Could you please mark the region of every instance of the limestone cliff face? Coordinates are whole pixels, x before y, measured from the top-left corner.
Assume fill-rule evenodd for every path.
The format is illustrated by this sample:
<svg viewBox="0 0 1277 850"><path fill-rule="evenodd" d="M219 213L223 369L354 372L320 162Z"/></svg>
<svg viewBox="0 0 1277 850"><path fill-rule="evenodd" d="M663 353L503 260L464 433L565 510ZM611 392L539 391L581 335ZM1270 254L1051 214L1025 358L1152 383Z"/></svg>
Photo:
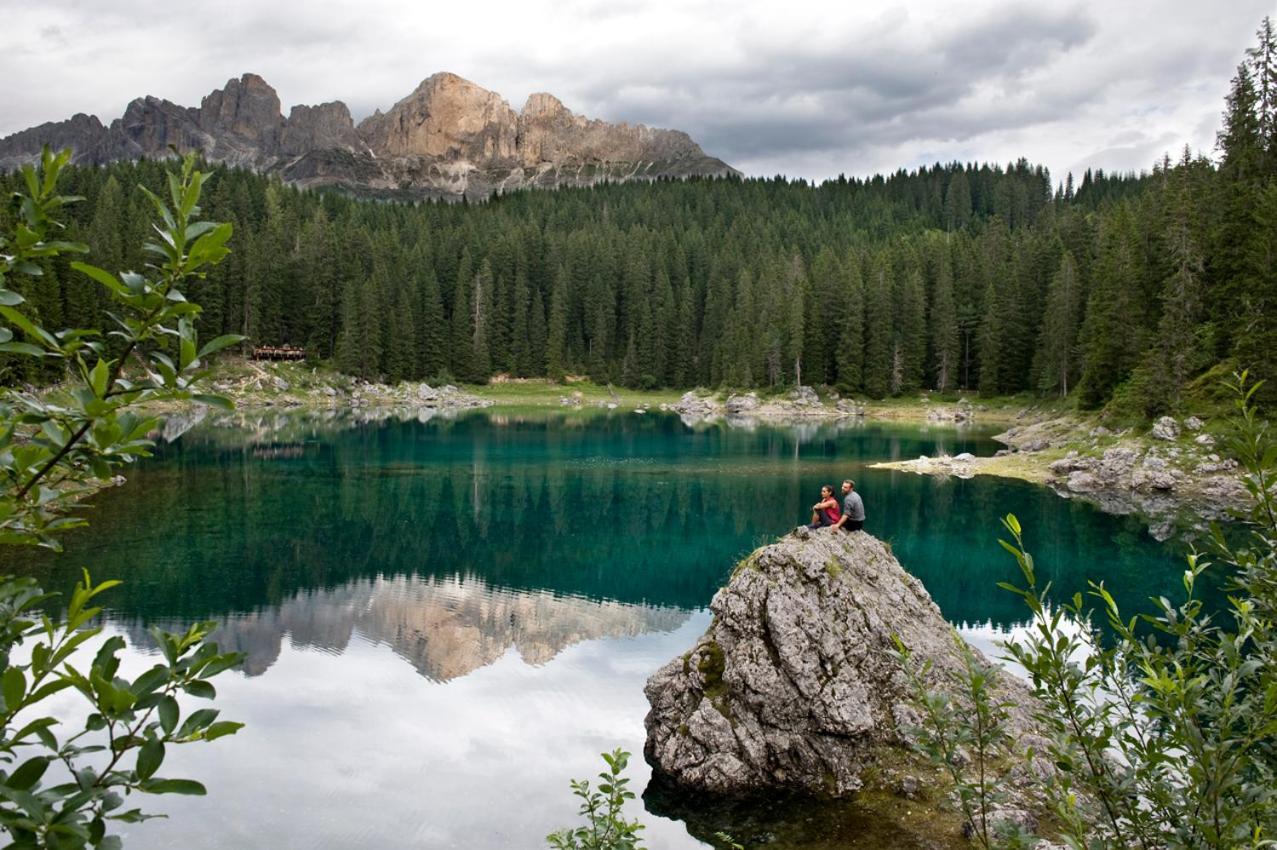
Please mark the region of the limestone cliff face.
<svg viewBox="0 0 1277 850"><path fill-rule="evenodd" d="M281 152L286 156L303 156L312 151L340 151L361 155L370 154L368 146L355 130L350 111L344 103L337 101L314 106L300 105L292 107L289 116L282 129L280 142Z"/></svg>
<svg viewBox="0 0 1277 850"><path fill-rule="evenodd" d="M358 131L372 149L383 155L424 157L451 161L466 160L475 163L491 162L506 163L516 159L518 116L501 97L451 73L439 73L424 80L412 94L400 101L385 114L378 112L361 122Z"/></svg>
<svg viewBox="0 0 1277 850"><path fill-rule="evenodd" d="M520 153L524 166L533 168L545 163L555 164L617 161L634 163L704 158L704 153L686 134L678 131L654 129L642 125L616 124L587 119L568 110L561 101L549 94L539 93L530 96L519 118Z"/></svg>
<svg viewBox="0 0 1277 850"><path fill-rule="evenodd" d="M478 199L525 186L554 187L662 177L723 176L737 173L722 161L709 156L685 133L626 124L613 124L576 115L550 94L534 94L519 114L497 94L449 72L429 76L415 90L384 113L378 111L355 126L347 107L340 102L294 107L285 119L277 93L262 77L248 73L206 96L196 109L148 96L131 101L123 116L105 127L95 116L77 115L67 121L44 124L0 139L0 169L12 169L37 157L42 145L73 148L76 161L94 163L171 155L170 145L181 151L196 151L209 160L278 173L284 180L303 186L339 186L359 193Z"/></svg>

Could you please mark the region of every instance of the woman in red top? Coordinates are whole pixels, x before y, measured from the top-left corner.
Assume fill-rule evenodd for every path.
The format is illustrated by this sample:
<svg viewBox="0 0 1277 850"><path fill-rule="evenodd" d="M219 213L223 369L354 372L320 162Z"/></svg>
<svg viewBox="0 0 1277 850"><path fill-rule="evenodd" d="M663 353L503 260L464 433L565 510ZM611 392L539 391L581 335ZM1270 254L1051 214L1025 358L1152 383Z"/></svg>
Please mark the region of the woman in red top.
<svg viewBox="0 0 1277 850"><path fill-rule="evenodd" d="M837 499L835 499L832 486L826 485L821 487L821 500L813 506L812 523L807 527L814 529L835 525L841 517L841 512Z"/></svg>

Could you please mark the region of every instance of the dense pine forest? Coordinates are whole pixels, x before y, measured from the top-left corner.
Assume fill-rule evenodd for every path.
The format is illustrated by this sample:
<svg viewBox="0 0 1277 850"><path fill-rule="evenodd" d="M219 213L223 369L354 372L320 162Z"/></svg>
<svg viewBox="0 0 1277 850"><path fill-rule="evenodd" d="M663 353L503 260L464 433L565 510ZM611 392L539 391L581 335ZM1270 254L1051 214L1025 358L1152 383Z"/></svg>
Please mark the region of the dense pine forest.
<svg viewBox="0 0 1277 850"><path fill-rule="evenodd" d="M206 217L234 222L233 255L196 288L202 334L243 333L255 344L303 344L311 357L365 378L485 381L495 375L562 377L577 374L634 387L782 388L799 382L877 398L927 389L1071 396L1084 408L1111 404L1137 416L1176 410L1190 381L1221 363L1277 376L1277 47L1269 21L1231 83L1215 158L1184 152L1139 175L1089 173L1054 184L1046 171L1023 160L1007 166L943 164L866 179L840 178L817 185L783 179L695 180L514 193L479 204L380 202L287 187L268 176L218 167L204 196ZM65 188L86 199L75 207L68 237L89 243L94 263L112 269L140 268L150 208L135 186L161 183L164 163L140 162L73 170ZM103 302L95 283L58 263L26 295L47 326L101 326ZM6 382L54 379L56 365L31 373L27 357L0 362ZM0 187L16 189L16 175L6 175Z"/></svg>

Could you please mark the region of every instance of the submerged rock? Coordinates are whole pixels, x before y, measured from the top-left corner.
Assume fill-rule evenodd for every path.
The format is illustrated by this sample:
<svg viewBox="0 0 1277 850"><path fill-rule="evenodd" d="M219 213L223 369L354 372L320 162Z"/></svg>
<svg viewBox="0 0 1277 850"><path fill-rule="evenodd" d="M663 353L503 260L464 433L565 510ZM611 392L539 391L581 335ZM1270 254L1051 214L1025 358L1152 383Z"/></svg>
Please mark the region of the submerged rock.
<svg viewBox="0 0 1277 850"><path fill-rule="evenodd" d="M646 756L658 773L680 785L707 792L737 794L780 788L835 797L861 789L865 770L887 746L899 744L914 717L894 648L893 635L931 663L934 681L945 681L961 666L952 629L919 581L903 569L884 543L863 532L845 533L801 530L746 557L710 604L715 617L708 631L687 654L668 663L649 679ZM1008 682L1001 686L1027 699L1023 688Z"/></svg>

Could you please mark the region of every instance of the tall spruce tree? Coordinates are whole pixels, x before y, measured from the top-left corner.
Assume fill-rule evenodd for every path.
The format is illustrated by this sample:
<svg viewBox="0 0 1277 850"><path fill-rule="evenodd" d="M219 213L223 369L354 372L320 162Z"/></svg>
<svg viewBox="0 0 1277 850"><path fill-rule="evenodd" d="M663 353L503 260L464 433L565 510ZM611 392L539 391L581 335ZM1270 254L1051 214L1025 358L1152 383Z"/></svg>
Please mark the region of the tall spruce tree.
<svg viewBox="0 0 1277 850"><path fill-rule="evenodd" d="M1084 407L1097 407L1105 402L1117 386L1126 380L1137 363L1144 343L1144 330L1133 319L1143 313L1140 303L1141 275L1138 253L1139 238L1129 204L1121 203L1103 229L1095 279L1087 303L1080 339L1082 354L1082 371L1079 384L1080 400Z"/></svg>
<svg viewBox="0 0 1277 850"><path fill-rule="evenodd" d="M1059 266L1048 289L1044 316L1037 347L1034 366L1038 389L1045 393L1057 393L1060 398L1066 397L1075 381L1077 370L1076 348L1078 331L1081 319L1081 291L1076 261L1068 250L1062 253Z"/></svg>
<svg viewBox="0 0 1277 850"><path fill-rule="evenodd" d="M929 333L933 381L933 385L938 392L949 392L956 387L959 375L959 330L957 309L954 297L952 267L947 245L938 242L934 248L933 266L935 278L929 320Z"/></svg>
<svg viewBox="0 0 1277 850"><path fill-rule="evenodd" d="M892 384L894 335L892 301L892 283L887 259L879 254L868 259L865 280L865 305L864 322L865 352L863 366L863 384L865 393L874 398L883 398L889 393Z"/></svg>
<svg viewBox="0 0 1277 850"><path fill-rule="evenodd" d="M419 374L430 380L440 377L446 369L447 327L439 284L433 268L427 265L418 270L422 309L417 337L418 349Z"/></svg>
<svg viewBox="0 0 1277 850"><path fill-rule="evenodd" d="M555 276L551 292L550 309L547 324L545 367L547 376L554 381L562 381L566 373L567 365L567 325L568 319L567 298L568 274L565 266L559 266Z"/></svg>
<svg viewBox="0 0 1277 850"><path fill-rule="evenodd" d="M840 322L834 372L837 386L841 393L856 393L864 390L864 370L866 347L864 331L865 309L865 292L860 263L854 256L841 263L842 279L833 285L834 301L840 308Z"/></svg>

